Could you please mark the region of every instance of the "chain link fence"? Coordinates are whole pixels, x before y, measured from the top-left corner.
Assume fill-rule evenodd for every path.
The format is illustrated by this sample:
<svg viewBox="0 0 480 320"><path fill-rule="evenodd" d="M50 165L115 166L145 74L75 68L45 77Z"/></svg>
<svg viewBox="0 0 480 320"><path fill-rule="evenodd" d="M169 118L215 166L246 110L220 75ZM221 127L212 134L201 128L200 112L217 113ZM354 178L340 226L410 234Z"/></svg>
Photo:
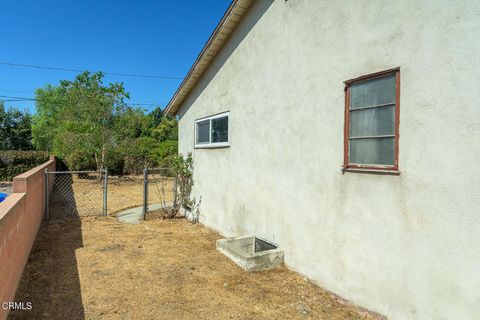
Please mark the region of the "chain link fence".
<svg viewBox="0 0 480 320"><path fill-rule="evenodd" d="M56 220L63 220L74 217L106 215L107 176L105 172L97 171L74 171L52 172L46 171L46 198L46 217L47 221Z"/></svg>
<svg viewBox="0 0 480 320"><path fill-rule="evenodd" d="M108 214L114 216L123 211L130 208L143 207L144 199L143 175L141 174L117 175L108 175L108 192L107 199L108 197L107 210Z"/></svg>
<svg viewBox="0 0 480 320"><path fill-rule="evenodd" d="M112 175L104 171L69 171L45 172L46 177L45 196L47 202L45 217L47 221L64 220L75 217L100 216L116 216L126 212L131 209L142 214L144 219L167 216L178 211L177 182L173 168L145 168L143 174L118 175Z"/></svg>

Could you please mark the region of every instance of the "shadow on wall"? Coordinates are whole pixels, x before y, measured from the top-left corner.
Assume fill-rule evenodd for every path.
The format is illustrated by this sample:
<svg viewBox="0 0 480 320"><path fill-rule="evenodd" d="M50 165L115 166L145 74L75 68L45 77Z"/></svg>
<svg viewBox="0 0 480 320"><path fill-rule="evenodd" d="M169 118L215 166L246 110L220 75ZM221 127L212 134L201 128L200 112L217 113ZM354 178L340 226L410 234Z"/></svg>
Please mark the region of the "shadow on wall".
<svg viewBox="0 0 480 320"><path fill-rule="evenodd" d="M204 73L192 92L186 97L184 106L178 110L178 117L181 119L190 106L198 97L209 84L228 59L255 25L261 18L275 0L263 0L261 1L255 1L247 14L236 28L232 36L224 45L213 62Z"/></svg>
<svg viewBox="0 0 480 320"><path fill-rule="evenodd" d="M15 298L15 302L32 302L32 310L15 310L10 312L9 319L84 319L84 308L82 302L80 283L75 253L76 249L83 247L81 224L79 217L70 220L63 224L44 224L40 230L31 252L20 282Z"/></svg>

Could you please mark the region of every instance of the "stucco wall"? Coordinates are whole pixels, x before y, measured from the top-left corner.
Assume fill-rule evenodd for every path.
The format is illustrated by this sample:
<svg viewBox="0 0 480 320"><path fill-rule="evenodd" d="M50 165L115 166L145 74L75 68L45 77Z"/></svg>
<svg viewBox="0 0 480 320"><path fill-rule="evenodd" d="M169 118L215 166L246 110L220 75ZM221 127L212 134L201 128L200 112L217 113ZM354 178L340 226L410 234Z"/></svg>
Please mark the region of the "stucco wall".
<svg viewBox="0 0 480 320"><path fill-rule="evenodd" d="M199 84L180 109L180 153L194 152L195 196L202 196L201 221L228 236L254 234L277 242L285 251L286 265L309 277L323 287L361 306L396 319L480 319L480 172L477 167L480 160L480 1L348 1L264 0L256 3ZM401 67L399 176L348 173L342 174L344 109L344 80L395 67ZM230 110L230 149L194 149L194 119Z"/></svg>
<svg viewBox="0 0 480 320"><path fill-rule="evenodd" d="M0 319L6 319L9 311L6 307L6 303L14 301L15 294L24 268L43 217L45 206L45 169L55 172L55 161L53 157L49 161L26 172L14 178L13 183L13 192L4 202L0 203Z"/></svg>

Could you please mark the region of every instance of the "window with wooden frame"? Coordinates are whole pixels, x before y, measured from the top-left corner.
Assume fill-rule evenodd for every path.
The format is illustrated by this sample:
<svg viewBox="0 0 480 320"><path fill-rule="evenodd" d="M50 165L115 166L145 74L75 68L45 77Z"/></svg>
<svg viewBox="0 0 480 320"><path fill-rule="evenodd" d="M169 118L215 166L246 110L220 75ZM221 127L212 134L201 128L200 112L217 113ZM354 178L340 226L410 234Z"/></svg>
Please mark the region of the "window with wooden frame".
<svg viewBox="0 0 480 320"><path fill-rule="evenodd" d="M229 112L225 112L223 113L199 119L195 121L195 148L208 148L229 147Z"/></svg>
<svg viewBox="0 0 480 320"><path fill-rule="evenodd" d="M394 173L398 173L399 134L400 82L400 69L396 68L345 81L345 105L344 170L375 171L382 171Z"/></svg>

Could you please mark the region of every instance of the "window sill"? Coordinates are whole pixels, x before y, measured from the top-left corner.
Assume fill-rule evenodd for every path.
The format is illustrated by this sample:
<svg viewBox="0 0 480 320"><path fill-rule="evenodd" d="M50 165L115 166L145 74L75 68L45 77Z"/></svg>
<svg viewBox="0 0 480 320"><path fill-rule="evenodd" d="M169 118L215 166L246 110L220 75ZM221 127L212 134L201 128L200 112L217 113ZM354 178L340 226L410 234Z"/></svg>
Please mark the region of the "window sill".
<svg viewBox="0 0 480 320"><path fill-rule="evenodd" d="M370 174L387 175L392 175L399 176L401 171L395 170L377 169L369 168L342 168L343 173L347 172L356 173Z"/></svg>
<svg viewBox="0 0 480 320"><path fill-rule="evenodd" d="M230 144L209 144L207 145L195 145L194 149L214 149L229 148L230 146Z"/></svg>

